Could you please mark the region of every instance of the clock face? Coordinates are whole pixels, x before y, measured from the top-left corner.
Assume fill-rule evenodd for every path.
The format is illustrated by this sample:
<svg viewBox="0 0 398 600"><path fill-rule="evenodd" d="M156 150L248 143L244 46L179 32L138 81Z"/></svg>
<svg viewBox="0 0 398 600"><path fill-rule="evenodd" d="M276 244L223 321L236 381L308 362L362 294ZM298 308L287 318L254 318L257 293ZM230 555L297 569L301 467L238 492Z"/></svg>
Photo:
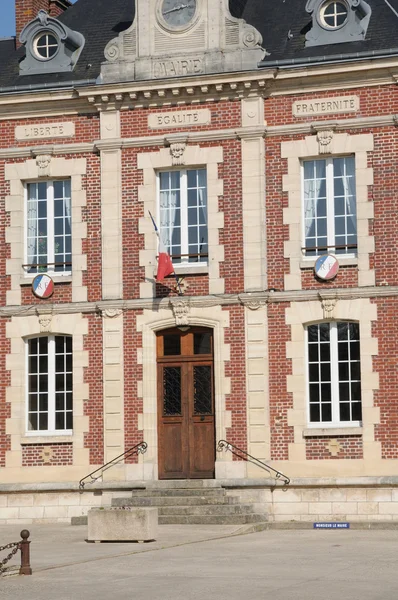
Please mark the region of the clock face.
<svg viewBox="0 0 398 600"><path fill-rule="evenodd" d="M163 0L161 11L162 16L167 25L178 28L185 26L192 20L196 12L197 0Z"/></svg>

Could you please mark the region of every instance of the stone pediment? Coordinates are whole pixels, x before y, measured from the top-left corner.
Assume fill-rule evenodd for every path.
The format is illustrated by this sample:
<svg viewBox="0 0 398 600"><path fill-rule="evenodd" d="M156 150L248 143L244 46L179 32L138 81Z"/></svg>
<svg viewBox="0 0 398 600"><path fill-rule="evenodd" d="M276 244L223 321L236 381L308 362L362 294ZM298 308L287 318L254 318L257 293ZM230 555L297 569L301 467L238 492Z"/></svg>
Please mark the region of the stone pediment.
<svg viewBox="0 0 398 600"><path fill-rule="evenodd" d="M230 14L228 0L136 0L136 17L131 27L109 42L105 50L105 59L101 71L101 82L106 82L158 79L215 73L230 72L255 69L266 53L262 46L262 36L254 27Z"/></svg>

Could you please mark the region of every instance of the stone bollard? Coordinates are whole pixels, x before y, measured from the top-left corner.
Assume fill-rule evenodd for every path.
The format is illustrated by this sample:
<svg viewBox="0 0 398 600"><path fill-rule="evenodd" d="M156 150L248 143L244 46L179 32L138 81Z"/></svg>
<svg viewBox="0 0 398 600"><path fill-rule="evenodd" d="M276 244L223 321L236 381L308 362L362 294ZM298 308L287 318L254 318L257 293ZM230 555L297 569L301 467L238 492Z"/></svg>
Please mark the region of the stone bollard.
<svg viewBox="0 0 398 600"><path fill-rule="evenodd" d="M30 541L27 541L31 533L27 530L22 530L20 534L22 541L20 542L21 558L21 565L19 573L21 575L32 575L32 570L30 564Z"/></svg>

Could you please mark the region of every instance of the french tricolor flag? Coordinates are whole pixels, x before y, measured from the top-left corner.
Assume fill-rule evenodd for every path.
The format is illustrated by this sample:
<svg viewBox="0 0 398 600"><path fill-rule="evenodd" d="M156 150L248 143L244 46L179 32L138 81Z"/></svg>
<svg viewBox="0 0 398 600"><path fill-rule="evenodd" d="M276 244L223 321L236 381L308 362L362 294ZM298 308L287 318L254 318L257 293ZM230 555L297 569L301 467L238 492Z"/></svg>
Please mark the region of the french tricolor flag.
<svg viewBox="0 0 398 600"><path fill-rule="evenodd" d="M156 280L159 281L163 280L166 277L174 273L174 267L170 256L164 244L161 236L151 213L149 212L155 231L159 241L159 246L158 267L156 276Z"/></svg>

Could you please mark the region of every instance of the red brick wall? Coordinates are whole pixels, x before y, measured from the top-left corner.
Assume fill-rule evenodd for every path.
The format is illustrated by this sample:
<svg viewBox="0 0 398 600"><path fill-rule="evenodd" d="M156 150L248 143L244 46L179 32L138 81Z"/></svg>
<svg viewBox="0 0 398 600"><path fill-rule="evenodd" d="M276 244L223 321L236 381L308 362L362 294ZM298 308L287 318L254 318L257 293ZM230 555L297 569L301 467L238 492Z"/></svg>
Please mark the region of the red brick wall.
<svg viewBox="0 0 398 600"><path fill-rule="evenodd" d="M377 307L378 320L372 325L372 336L378 338L378 355L373 357L373 369L379 373L379 389L374 392L375 406L380 408L380 424L375 426L375 440L381 443L383 459L398 459L398 453L398 342L397 329L398 297L374 300Z"/></svg>
<svg viewBox="0 0 398 600"><path fill-rule="evenodd" d="M101 172L100 157L93 155L87 155L87 175L84 179L84 184L86 188L87 205L82 208L82 216L83 222L87 222L87 238L83 239L82 247L83 253L87 255L87 271L83 273L83 286L87 286L88 302L94 302L102 299L102 248L101 201Z"/></svg>
<svg viewBox="0 0 398 600"><path fill-rule="evenodd" d="M244 291L243 250L243 224L242 201L242 178L241 141L229 141L223 143L224 161L219 168L219 178L223 180L224 194L219 203L219 210L224 213L224 229L220 230L220 244L224 246L224 261L220 266L220 275L225 281L225 294L236 294Z"/></svg>
<svg viewBox="0 0 398 600"><path fill-rule="evenodd" d="M334 459L363 459L363 449L362 436L333 436L332 438L315 436L306 439L306 459L309 460ZM340 449L336 455L333 454L329 446L332 440L336 440L340 446Z"/></svg>
<svg viewBox="0 0 398 600"><path fill-rule="evenodd" d="M22 466L25 467L50 466L69 466L73 464L73 443L50 443L48 444L36 444L22 445Z"/></svg>
<svg viewBox="0 0 398 600"><path fill-rule="evenodd" d="M88 351L89 361L89 366L84 369L84 381L89 384L89 399L84 405L84 415L89 417L89 432L85 434L85 448L90 448L90 464L102 465L104 461L104 443L103 434L104 428L103 409L103 347L102 324L102 316L98 314L87 316L88 322L88 334L85 338L84 343L84 350Z"/></svg>
<svg viewBox="0 0 398 600"><path fill-rule="evenodd" d="M142 365L138 364L137 355L137 349L142 347L142 334L137 332L136 320L139 315L142 315L142 311L127 311L124 316L124 381L125 435L125 449L127 450L142 441L148 441L143 439L143 431L138 429L138 414L143 413L143 405L142 398L138 398L138 382L143 380ZM126 462L138 462L137 456L133 456Z"/></svg>
<svg viewBox="0 0 398 600"><path fill-rule="evenodd" d="M0 121L0 148L21 147L29 146L33 144L42 147L47 145L51 146L55 144L60 145L75 143L90 143L100 138L100 123L98 114L88 114L84 115L69 115L61 117L58 116L29 119L21 119L5 121ZM22 126L28 127L33 125L38 127L60 122L73 122L75 125L75 136L62 138L58 137L45 139L38 138L25 140L15 140L15 127ZM15 162L22 162L28 159L22 159ZM63 154L62 158L68 157ZM78 157L83 156L79 154Z"/></svg>
<svg viewBox="0 0 398 600"><path fill-rule="evenodd" d="M239 127L241 123L241 109L239 101L222 101L211 104L199 104L192 106L186 106L158 107L146 109L137 109L129 111L123 111L121 114L121 136L127 138L152 135L163 135L167 137L168 134L184 131L190 132L197 131L207 131L216 129L233 128ZM170 128L148 129L148 115L155 113L162 113L175 112L177 108L182 111L186 110L191 111L205 108L211 110L211 124L194 126Z"/></svg>
<svg viewBox="0 0 398 600"><path fill-rule="evenodd" d="M292 373L291 361L286 358L286 342L290 340L290 329L285 323L285 311L289 305L285 303L277 304L270 303L268 307L269 343L269 391L271 434L271 460L288 460L288 444L294 442L294 432L293 427L287 425L287 418L288 410L293 408L293 401L292 394L287 391L287 376Z"/></svg>
<svg viewBox="0 0 398 600"><path fill-rule="evenodd" d="M229 311L230 321L229 327L225 329L225 343L230 345L230 362L225 363L225 376L231 378L231 395L226 397L226 410L232 412L232 427L227 430L226 436L228 441L234 444L243 450L247 450L247 422L246 399L246 367L245 344L245 327L244 308L241 306L235 306L227 309Z"/></svg>
<svg viewBox="0 0 398 600"><path fill-rule="evenodd" d="M272 126L284 124L311 122L317 122L325 120L329 121L336 117L340 120L368 116L380 116L381 112L384 114L395 114L396 110L397 94L395 85L388 86L379 86L364 88L351 89L346 91L342 90L320 92L281 96L269 97L265 102L265 117L268 126ZM292 106L294 102L298 101L302 102L306 100L348 96L354 96L359 96L360 100L360 110L355 113L341 113L337 115L328 114L322 115L318 114L313 116L297 117L293 116L292 111Z"/></svg>

